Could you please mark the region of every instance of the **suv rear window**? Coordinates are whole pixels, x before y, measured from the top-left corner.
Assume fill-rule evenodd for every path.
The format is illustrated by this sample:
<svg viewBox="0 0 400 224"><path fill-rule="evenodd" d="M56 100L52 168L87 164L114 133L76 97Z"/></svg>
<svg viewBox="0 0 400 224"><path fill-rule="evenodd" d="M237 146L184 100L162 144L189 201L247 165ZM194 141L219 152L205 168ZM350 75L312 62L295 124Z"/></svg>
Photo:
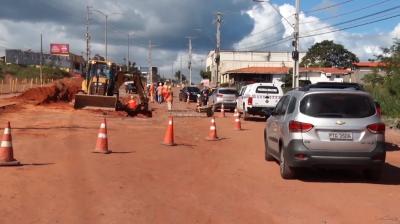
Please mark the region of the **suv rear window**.
<svg viewBox="0 0 400 224"><path fill-rule="evenodd" d="M221 94L226 94L237 95L238 94L236 90L232 89L220 89L218 92Z"/></svg>
<svg viewBox="0 0 400 224"><path fill-rule="evenodd" d="M256 93L265 93L278 94L279 92L278 88L273 86L258 86L256 89Z"/></svg>
<svg viewBox="0 0 400 224"><path fill-rule="evenodd" d="M355 94L338 94L312 94L307 96L301 101L300 106L300 112L307 115L314 117L327 117L350 118L362 118L371 116L375 114L375 109L374 104L368 96Z"/></svg>

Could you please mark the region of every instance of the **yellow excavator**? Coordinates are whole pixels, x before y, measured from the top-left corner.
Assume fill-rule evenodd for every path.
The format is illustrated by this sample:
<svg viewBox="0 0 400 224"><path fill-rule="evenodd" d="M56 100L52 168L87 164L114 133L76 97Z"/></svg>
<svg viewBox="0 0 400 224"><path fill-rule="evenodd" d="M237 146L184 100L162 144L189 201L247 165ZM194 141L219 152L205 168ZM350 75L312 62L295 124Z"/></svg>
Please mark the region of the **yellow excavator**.
<svg viewBox="0 0 400 224"><path fill-rule="evenodd" d="M133 80L140 100L140 104L138 108L139 112L149 115L148 99L145 93L145 87L144 87L141 79L140 72L136 69L126 72L121 70L115 63L95 58L95 59L89 61L85 80L83 80L80 93L76 94L74 106L75 109L93 109L116 110L123 110L124 107L119 100L119 89L126 80Z"/></svg>

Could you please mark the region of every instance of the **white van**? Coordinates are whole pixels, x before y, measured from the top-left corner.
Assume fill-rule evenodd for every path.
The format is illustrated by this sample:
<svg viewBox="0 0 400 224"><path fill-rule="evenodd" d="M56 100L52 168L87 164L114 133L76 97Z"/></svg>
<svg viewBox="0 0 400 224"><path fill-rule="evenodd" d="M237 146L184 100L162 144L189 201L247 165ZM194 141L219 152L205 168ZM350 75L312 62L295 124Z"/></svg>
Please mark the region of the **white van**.
<svg viewBox="0 0 400 224"><path fill-rule="evenodd" d="M280 99L283 95L283 91L280 84L276 83L253 83L255 84L250 84L242 87L239 93L239 97L237 99L237 107L239 112L243 113L243 117L246 121L250 115L254 115L263 116L267 117L269 113L273 110Z"/></svg>

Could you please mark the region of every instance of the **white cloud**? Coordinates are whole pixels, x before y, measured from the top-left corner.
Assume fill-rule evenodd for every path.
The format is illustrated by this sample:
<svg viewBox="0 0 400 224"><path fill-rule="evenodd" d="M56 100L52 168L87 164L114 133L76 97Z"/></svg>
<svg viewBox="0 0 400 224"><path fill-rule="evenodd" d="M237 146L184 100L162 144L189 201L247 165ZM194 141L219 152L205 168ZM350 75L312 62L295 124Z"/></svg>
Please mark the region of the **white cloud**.
<svg viewBox="0 0 400 224"><path fill-rule="evenodd" d="M400 22L391 33L358 34L345 31L333 32L336 28L314 16L308 16L301 12L300 15L300 36L304 36L324 33L329 32L326 34L313 36L300 39L300 51L305 51L314 44L326 40L332 40L336 43L342 44L346 48L356 54L361 60L365 60L372 58L376 55L382 53L381 48L391 46L394 37L400 38ZM292 24L294 24L294 20L295 6L288 4L284 4L278 7L281 15L289 20L289 23L279 16L273 9L271 5L267 4L261 4L253 7L249 10L245 12L254 20L254 27L250 34L249 34L233 46L237 49L264 50L291 51L291 40L287 39L280 43L275 41L292 36L293 32Z"/></svg>

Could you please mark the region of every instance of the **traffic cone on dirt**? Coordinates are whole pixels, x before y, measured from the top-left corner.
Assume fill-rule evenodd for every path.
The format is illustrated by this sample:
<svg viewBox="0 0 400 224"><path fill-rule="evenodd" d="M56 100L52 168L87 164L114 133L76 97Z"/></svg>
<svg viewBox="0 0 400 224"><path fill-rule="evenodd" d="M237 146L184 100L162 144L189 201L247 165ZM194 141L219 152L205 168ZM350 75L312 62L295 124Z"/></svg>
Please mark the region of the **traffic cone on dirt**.
<svg viewBox="0 0 400 224"><path fill-rule="evenodd" d="M99 131L97 140L95 149L93 152L95 153L99 153L108 154L112 152L109 150L108 149L108 142L107 133L106 118L103 119L105 120L101 123Z"/></svg>
<svg viewBox="0 0 400 224"><path fill-rule="evenodd" d="M211 125L209 130L209 134L206 138L206 140L211 141L216 141L221 139L217 137L217 132L215 120L214 116L211 120Z"/></svg>
<svg viewBox="0 0 400 224"><path fill-rule="evenodd" d="M221 109L220 118L225 118L225 114L224 105L224 104L221 105Z"/></svg>
<svg viewBox="0 0 400 224"><path fill-rule="evenodd" d="M237 108L235 108L234 113L234 117L237 118L235 117L239 118L239 114Z"/></svg>
<svg viewBox="0 0 400 224"><path fill-rule="evenodd" d="M173 121L173 117L171 116L169 117L168 126L164 137L164 141L161 143L164 145L171 146L175 146L176 144L174 142L174 132Z"/></svg>
<svg viewBox="0 0 400 224"><path fill-rule="evenodd" d="M13 151L12 140L11 131L10 122L8 122L7 126L4 130L4 132L1 143L0 150L0 166L15 166L20 165L20 162L14 159L13 155Z"/></svg>
<svg viewBox="0 0 400 224"><path fill-rule="evenodd" d="M235 125L234 129L236 130L240 130L238 131L242 130L241 127L241 123L240 118L235 116Z"/></svg>

